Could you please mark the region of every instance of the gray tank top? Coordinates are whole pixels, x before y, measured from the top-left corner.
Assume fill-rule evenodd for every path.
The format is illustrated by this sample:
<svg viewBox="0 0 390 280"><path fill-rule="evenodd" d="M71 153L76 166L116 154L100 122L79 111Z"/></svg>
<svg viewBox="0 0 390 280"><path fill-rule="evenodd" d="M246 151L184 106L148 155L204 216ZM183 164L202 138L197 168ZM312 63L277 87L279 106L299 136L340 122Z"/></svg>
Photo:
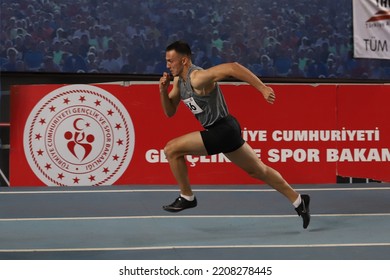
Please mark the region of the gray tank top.
<svg viewBox="0 0 390 280"><path fill-rule="evenodd" d="M188 72L186 81L179 77L178 86L179 86L181 99L190 110L195 116L202 125L204 127L208 127L212 125L219 120L225 117L229 114L227 106L221 90L217 83L213 91L209 94L205 96L197 95L194 91L191 85L191 80L190 75L192 71L197 70L203 70L199 66L191 65Z"/></svg>

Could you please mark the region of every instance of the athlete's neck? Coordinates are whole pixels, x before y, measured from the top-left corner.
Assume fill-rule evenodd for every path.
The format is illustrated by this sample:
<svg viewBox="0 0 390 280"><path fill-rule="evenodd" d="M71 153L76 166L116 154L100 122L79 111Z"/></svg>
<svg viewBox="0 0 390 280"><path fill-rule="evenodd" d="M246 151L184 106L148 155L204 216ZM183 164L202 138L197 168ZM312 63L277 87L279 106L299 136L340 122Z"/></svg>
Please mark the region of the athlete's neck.
<svg viewBox="0 0 390 280"><path fill-rule="evenodd" d="M189 69L192 65L192 63L193 62L189 61L184 65L181 75L180 73L180 76L185 83L187 81L187 77L189 70Z"/></svg>

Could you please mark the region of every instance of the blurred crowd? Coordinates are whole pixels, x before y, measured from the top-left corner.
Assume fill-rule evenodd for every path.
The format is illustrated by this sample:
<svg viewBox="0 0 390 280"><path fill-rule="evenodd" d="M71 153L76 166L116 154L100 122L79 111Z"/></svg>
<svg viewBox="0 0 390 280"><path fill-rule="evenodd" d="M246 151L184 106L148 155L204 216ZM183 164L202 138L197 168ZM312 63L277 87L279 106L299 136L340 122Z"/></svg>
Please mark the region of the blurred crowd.
<svg viewBox="0 0 390 280"><path fill-rule="evenodd" d="M165 46L178 39L186 40L192 47L194 64L207 68L220 63L236 61L246 66L259 76L266 77L343 78L372 79L390 79L390 60L354 59L352 53L352 1L314 0L291 1L287 0L221 0L207 1L169 0L165 1L141 0L1 0L0 70L4 71L27 71L93 73L159 74L166 70L165 55Z"/></svg>

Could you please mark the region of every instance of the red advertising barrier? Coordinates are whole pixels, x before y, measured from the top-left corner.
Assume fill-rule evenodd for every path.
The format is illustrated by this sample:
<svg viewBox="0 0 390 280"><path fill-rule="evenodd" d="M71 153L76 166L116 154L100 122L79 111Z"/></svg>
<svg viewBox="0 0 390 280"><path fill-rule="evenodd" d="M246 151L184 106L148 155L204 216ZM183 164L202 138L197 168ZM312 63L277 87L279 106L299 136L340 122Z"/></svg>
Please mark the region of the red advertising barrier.
<svg viewBox="0 0 390 280"><path fill-rule="evenodd" d="M170 139L202 128L185 106L181 105L173 118L166 118L161 108L157 84L134 84L127 86L116 84L99 84L95 85L44 85L14 86L11 90L11 129L10 176L11 186L64 186L154 184L176 184L162 150ZM240 84L221 84L231 114L240 121L243 136L265 163L275 168L291 183L334 183L337 175L369 178L390 182L390 158L389 154L390 132L386 112L390 99L389 86L311 85L272 85L277 95L276 103L270 106L252 86ZM262 183L251 178L227 160L223 154L209 156L187 156L189 173L192 184L255 184Z"/></svg>
<svg viewBox="0 0 390 280"><path fill-rule="evenodd" d="M390 181L390 116L389 112L390 98L390 85L380 85L376 86L362 85L351 85L338 87L337 101L338 111L338 128L346 134L346 140L339 141L338 154L334 156L331 154L329 160L338 160L337 173L344 176L364 178L372 178L388 182Z"/></svg>

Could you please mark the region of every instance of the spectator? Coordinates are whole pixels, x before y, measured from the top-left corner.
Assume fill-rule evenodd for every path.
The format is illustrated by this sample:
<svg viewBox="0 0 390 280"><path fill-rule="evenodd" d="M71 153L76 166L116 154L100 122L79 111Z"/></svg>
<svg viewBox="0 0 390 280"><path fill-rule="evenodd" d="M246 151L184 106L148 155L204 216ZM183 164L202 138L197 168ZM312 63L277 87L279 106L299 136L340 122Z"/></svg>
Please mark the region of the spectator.
<svg viewBox="0 0 390 280"><path fill-rule="evenodd" d="M99 62L97 58L95 53L93 52L88 52L86 60L86 64L87 72L99 71Z"/></svg>
<svg viewBox="0 0 390 280"><path fill-rule="evenodd" d="M59 72L61 71L60 66L53 62L53 57L49 55L48 55L44 57L43 62L39 70L39 71L44 72Z"/></svg>
<svg viewBox="0 0 390 280"><path fill-rule="evenodd" d="M260 69L258 69L258 74L263 77L272 77L276 75L276 72L272 64L272 62L269 56L267 55L263 55L262 54L261 59Z"/></svg>
<svg viewBox="0 0 390 280"><path fill-rule="evenodd" d="M212 36L211 42L211 46L217 48L218 50L222 50L223 44L223 40L220 38L219 33L217 30L214 30Z"/></svg>
<svg viewBox="0 0 390 280"><path fill-rule="evenodd" d="M13 44L11 40L6 40L4 44L5 45L1 45L0 54L0 58L3 58L5 60L7 59L8 53L7 55L8 49L13 47Z"/></svg>
<svg viewBox="0 0 390 280"><path fill-rule="evenodd" d="M62 49L62 44L57 38L55 39L54 39L52 48L53 60L55 64L60 65L61 60L64 52Z"/></svg>
<svg viewBox="0 0 390 280"><path fill-rule="evenodd" d="M42 31L43 35L43 39L46 41L50 40L53 36L54 30L50 24L50 21L47 19L46 19L43 24Z"/></svg>
<svg viewBox="0 0 390 280"><path fill-rule="evenodd" d="M306 55L306 51L308 51L304 49L300 49L298 52L298 66L301 71L305 71L303 70L305 69L308 58Z"/></svg>
<svg viewBox="0 0 390 280"><path fill-rule="evenodd" d="M121 73L131 74L135 74L136 72L136 65L135 60L136 62L136 56L132 54L129 53L127 57L127 63L122 66L120 72ZM161 72L154 72L157 73L163 73ZM166 66L165 60L164 63ZM154 70L157 71L159 70Z"/></svg>
<svg viewBox="0 0 390 280"><path fill-rule="evenodd" d="M297 78L298 77L303 77L304 75L303 71L299 68L299 64L296 62L294 62L291 66L291 67L287 73L287 77Z"/></svg>
<svg viewBox="0 0 390 280"><path fill-rule="evenodd" d="M66 55L62 57L64 58L63 65L63 71L66 72L71 72L76 73L81 71L86 72L87 72L87 67L84 59L79 54L79 48L78 44L72 44L70 47L71 52L70 54L66 53Z"/></svg>
<svg viewBox="0 0 390 280"><path fill-rule="evenodd" d="M115 58L115 52L113 49L109 49L105 51L104 55L104 59L101 63L100 66L101 67L109 72L114 73L119 73L121 68L118 62Z"/></svg>
<svg viewBox="0 0 390 280"><path fill-rule="evenodd" d="M24 61L28 70L32 71L36 71L40 68L44 58L46 54L45 46L45 42L44 41L40 41L38 45L34 44L31 44L31 49L27 50L24 54Z"/></svg>
<svg viewBox="0 0 390 280"><path fill-rule="evenodd" d="M56 34L53 40L54 41L62 42L66 40L67 40L67 35L63 28L58 28L55 33Z"/></svg>
<svg viewBox="0 0 390 280"><path fill-rule="evenodd" d="M120 68L129 70L140 69L147 74L163 67L156 67L155 63L162 47L178 39L188 40L188 33L198 43L192 48L195 52L194 57L200 66L205 63L214 64L218 61L228 62L238 60L256 73L265 72L271 75L285 76L295 61L304 76L323 75L328 67L328 57L330 53L334 54L333 62L337 77L348 77L347 73L352 74L351 78L363 77L389 79L390 73L388 64L367 58L365 63L359 62L352 57L352 14L349 3L345 1L296 1L282 0L262 5L265 1L248 0L238 4L232 0L213 2L202 0L196 2L185 0L174 0L170 5L163 1L121 0L104 1L86 0L40 1L2 0L0 14L1 18L0 49L3 53L0 64L4 64L7 59L5 52L11 46L17 50L17 60L24 59L28 71L36 71L44 60L47 50L40 54L36 53L42 40L49 49L55 64L60 65L62 70L72 71L74 64L67 60L72 56L74 62L79 61L77 69L83 64L76 56L80 55L84 63L89 50L88 45L93 46L96 60L101 61L106 50L113 49L116 57L121 52ZM261 62L262 55L268 55L271 65L265 67ZM134 57L135 53L141 54L141 58L132 59L133 67L124 57ZM71 43L72 48L77 45L80 49L75 57L75 51L68 49ZM88 36L88 44L84 43L83 35ZM112 41L117 45L114 49L111 45ZM278 69L274 75L270 69ZM314 67L315 72L306 71ZM333 70L327 75L335 75ZM218 55L213 47L218 49Z"/></svg>
<svg viewBox="0 0 390 280"><path fill-rule="evenodd" d="M83 38L81 37L84 35L88 36L87 37L87 39L89 39L89 35L90 35L88 28L87 30L87 25L85 21L81 21L79 24L79 29L78 29L74 32L73 37Z"/></svg>
<svg viewBox="0 0 390 280"><path fill-rule="evenodd" d="M218 65L222 63L222 59L220 55L220 51L217 47L213 47L211 50L210 62L212 66L217 65Z"/></svg>
<svg viewBox="0 0 390 280"><path fill-rule="evenodd" d="M91 46L89 43L89 40L88 35L84 34L82 36L81 34L79 49L79 53L81 57L86 58Z"/></svg>
<svg viewBox="0 0 390 280"><path fill-rule="evenodd" d="M101 49L102 45L100 40L99 39L97 35L98 34L100 33L100 29L98 25L94 25L96 26L90 28L89 30L90 34L89 39L89 45L95 47L95 49Z"/></svg>
<svg viewBox="0 0 390 280"><path fill-rule="evenodd" d="M277 76L286 76L292 64L292 59L291 55L292 51L291 49L285 50L280 43L279 43L275 45L276 52L277 54L274 58L274 65L276 72Z"/></svg>
<svg viewBox="0 0 390 280"><path fill-rule="evenodd" d="M6 58L5 63L2 64L1 69L1 70L6 71L16 71L17 69L17 58L18 52L15 48L11 47L7 49L7 60Z"/></svg>

